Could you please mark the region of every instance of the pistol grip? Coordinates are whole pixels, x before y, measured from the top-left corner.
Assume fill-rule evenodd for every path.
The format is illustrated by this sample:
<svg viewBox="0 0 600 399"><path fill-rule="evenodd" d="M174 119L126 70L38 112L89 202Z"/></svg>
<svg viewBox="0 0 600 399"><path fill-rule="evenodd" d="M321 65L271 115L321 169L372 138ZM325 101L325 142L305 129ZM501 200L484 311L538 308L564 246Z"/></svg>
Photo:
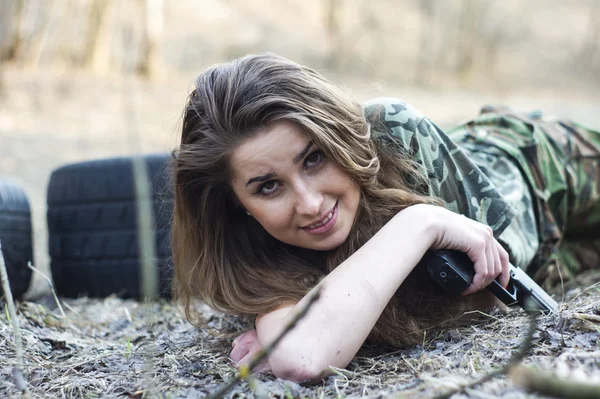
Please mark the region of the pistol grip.
<svg viewBox="0 0 600 399"><path fill-rule="evenodd" d="M517 290L512 279L511 279L507 287L505 288L496 280L492 281L492 283L487 286L487 289L507 306L511 306L519 303L518 299Z"/></svg>
<svg viewBox="0 0 600 399"><path fill-rule="evenodd" d="M451 295L461 295L469 286L474 276L474 268L460 267L459 265L464 264L464 259L456 259L463 257L469 258L462 253L456 251L440 250L427 258L427 267L430 278L436 282L442 287Z"/></svg>

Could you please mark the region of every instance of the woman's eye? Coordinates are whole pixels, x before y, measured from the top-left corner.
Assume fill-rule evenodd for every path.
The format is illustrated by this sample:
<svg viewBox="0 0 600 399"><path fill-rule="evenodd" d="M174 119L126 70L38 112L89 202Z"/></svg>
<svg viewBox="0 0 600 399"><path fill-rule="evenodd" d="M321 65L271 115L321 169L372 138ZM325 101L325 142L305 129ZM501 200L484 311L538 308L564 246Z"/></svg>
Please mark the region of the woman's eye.
<svg viewBox="0 0 600 399"><path fill-rule="evenodd" d="M278 181L270 180L261 185L258 190L258 194L264 195L268 195L273 193L278 190L279 185Z"/></svg>
<svg viewBox="0 0 600 399"><path fill-rule="evenodd" d="M321 150L317 150L308 155L305 159L305 167L307 168L311 168L317 166L323 161L324 155Z"/></svg>

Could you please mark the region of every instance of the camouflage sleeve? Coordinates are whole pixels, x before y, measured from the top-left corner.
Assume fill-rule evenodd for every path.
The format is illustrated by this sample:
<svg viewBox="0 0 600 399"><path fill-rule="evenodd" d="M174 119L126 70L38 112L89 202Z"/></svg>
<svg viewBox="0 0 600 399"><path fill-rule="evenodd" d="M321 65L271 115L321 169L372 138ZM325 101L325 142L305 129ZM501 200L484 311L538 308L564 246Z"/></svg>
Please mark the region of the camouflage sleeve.
<svg viewBox="0 0 600 399"><path fill-rule="evenodd" d="M364 104L365 114L371 126L372 138L384 145L391 140L399 144L403 152L417 162L423 175L427 177L429 195L439 198L444 202L446 208L469 218L488 225L493 229L496 239L500 236L511 222L514 212L513 208L507 203L491 182L458 146L435 124L410 105L397 99L386 98L371 100Z"/></svg>
<svg viewBox="0 0 600 399"><path fill-rule="evenodd" d="M469 157L490 180L497 190L516 212L511 222L500 236L498 240L509 253L511 263L526 270L538 250L539 240L533 201L527 182L516 165L507 154L498 148L482 143L476 143L458 138L456 142Z"/></svg>

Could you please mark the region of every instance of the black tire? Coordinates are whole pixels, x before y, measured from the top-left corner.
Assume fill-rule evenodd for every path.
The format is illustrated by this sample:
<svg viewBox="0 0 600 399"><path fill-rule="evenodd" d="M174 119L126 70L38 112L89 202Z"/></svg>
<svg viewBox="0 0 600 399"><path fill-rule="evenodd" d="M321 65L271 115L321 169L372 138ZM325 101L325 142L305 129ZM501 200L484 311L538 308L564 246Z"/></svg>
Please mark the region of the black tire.
<svg viewBox="0 0 600 399"><path fill-rule="evenodd" d="M16 298L20 298L27 290L30 284L32 272L27 265L29 261L33 263L33 254L31 212L29 202L25 193L18 185L5 181L0 181L0 240L12 294ZM4 293L0 284L0 296Z"/></svg>
<svg viewBox="0 0 600 399"><path fill-rule="evenodd" d="M140 258L138 250L137 217L132 157L122 157L85 162L63 166L52 173L49 184L47 197L48 207L49 252L51 260L51 268L56 291L62 296L75 297L86 295L93 297L105 297L114 293L125 298L140 298ZM156 257L155 264L158 268L160 297L169 298L171 293L172 268L170 244L170 219L172 211L172 195L168 183L169 179L168 166L171 157L167 153L144 156L152 188Z"/></svg>

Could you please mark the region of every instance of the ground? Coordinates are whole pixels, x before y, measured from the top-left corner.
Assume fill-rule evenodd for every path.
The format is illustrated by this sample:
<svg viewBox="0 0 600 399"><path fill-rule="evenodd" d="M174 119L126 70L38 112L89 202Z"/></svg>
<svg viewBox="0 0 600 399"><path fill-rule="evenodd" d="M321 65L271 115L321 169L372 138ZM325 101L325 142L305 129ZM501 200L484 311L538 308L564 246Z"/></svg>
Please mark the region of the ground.
<svg viewBox="0 0 600 399"><path fill-rule="evenodd" d="M195 329L172 304L166 302L145 304L113 297L98 300L86 298L62 301L63 315L51 296L37 302L23 302L18 305L25 356L25 372L31 398L111 398L122 397L201 398L214 391L237 372L228 357L232 338L248 326L242 319L222 316L202 307L207 327ZM444 393L501 367L520 346L528 326L528 317L520 308L507 311L494 310L480 314L475 322L458 329L434 333L424 337L423 343L406 349L365 347L346 370L335 370L335 375L318 385L309 387L277 379L270 375L258 375L233 387L226 397L237 398L301 398L348 397L377 398L430 397ZM600 325L597 321L600 310L600 284L590 284L600 278L596 270L565 286L565 296L559 315L544 316L539 319L530 350L523 360L524 364L537 370L553 373L571 381L600 382ZM14 363L13 330L4 314L0 319L0 357L9 360L0 364L0 397L19 396L10 373ZM509 397L518 398L541 397L529 394L502 375L483 384L471 387L452 397ZM585 320L586 315L596 315L596 322Z"/></svg>
<svg viewBox="0 0 600 399"><path fill-rule="evenodd" d="M203 397L232 376L236 370L227 358L233 337L247 326L237 319L207 312L207 328L194 329L170 303L143 304L114 298L96 300L85 298L63 301L64 317L56 308L43 279L36 277L26 301L19 304L25 356L25 371L32 397L56 398L105 397L141 397L144 392L157 396L176 398ZM36 266L48 274L45 192L52 169L69 162L141 152L169 151L176 146L178 121L192 77L175 77L167 81L152 83L121 76L99 78L84 72L59 70L25 71L5 66L0 94L0 177L18 181L29 195L33 214ZM345 369L316 387L305 387L275 379L271 375L253 377L253 383L244 382L234 387L232 397L310 397L431 397L492 371L507 361L523 340L528 317L518 309L507 313L496 311L480 316L476 322L461 329L426 335L423 344L408 348L367 348ZM556 299L564 298L561 316L548 316L540 320L531 351L525 358L525 363L571 380L600 381L600 343L597 322L582 320L579 314L598 315L600 306L599 274L595 272L557 292ZM570 117L600 127L597 98L575 93L543 91L490 93L433 91L360 82L345 82L359 100L375 96L397 96L411 103L445 128L474 114L485 103L504 103L525 110L539 108L562 117ZM3 311L0 325L0 398L19 395L10 373L15 360L12 329ZM503 377L469 389L454 397L533 397Z"/></svg>

